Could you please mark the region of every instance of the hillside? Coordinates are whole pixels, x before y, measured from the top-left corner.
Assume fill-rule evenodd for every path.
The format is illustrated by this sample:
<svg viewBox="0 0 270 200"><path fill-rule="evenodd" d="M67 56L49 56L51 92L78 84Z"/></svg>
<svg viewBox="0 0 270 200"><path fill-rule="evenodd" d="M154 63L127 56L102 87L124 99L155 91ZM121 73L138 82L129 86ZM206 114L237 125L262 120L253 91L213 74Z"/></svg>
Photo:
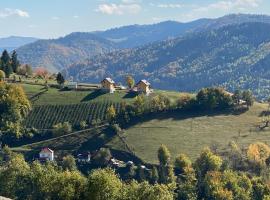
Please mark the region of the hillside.
<svg viewBox="0 0 270 200"><path fill-rule="evenodd" d="M50 40L40 40L34 43L21 47L17 49L19 57L23 63L29 63L34 67L43 66L54 72L65 68L72 64L80 62L88 58L90 58L96 55L109 52L113 50L131 48L146 45L151 43L179 37L193 32L210 31L227 25L244 23L245 22L259 22L270 23L270 17L265 15L252 15L239 14L235 15L229 15L215 19L201 19L194 21L183 23L172 21L167 21L156 24L144 25L133 25L116 28L104 31L99 31L88 33L73 33L61 38Z"/></svg>
<svg viewBox="0 0 270 200"><path fill-rule="evenodd" d="M74 33L58 39L44 40L39 40L35 42L28 45L23 46L17 49L18 57L22 63L28 63L35 67L41 66L45 67L52 72L56 72L68 66L72 63L75 63L88 57L103 53L112 51L116 48L114 44L107 40L90 33Z"/></svg>
<svg viewBox="0 0 270 200"><path fill-rule="evenodd" d="M104 129L92 129L80 132L75 132L60 138L53 138L44 140L16 148L17 151L26 151L27 155L31 155L44 146L48 146L60 152L71 153L75 153L80 150L95 150L101 147L109 147L114 152L131 153L146 162L157 163L156 151L161 144L165 144L170 150L174 158L179 153L185 153L193 159L197 157L202 149L207 146L217 148L218 153L223 153L227 151L229 142L234 141L238 143L241 148L245 148L250 144L259 141L264 142L269 140L269 128L259 132L258 126L263 118L262 113L268 108L268 104L255 103L249 111L241 113L205 111L192 112L178 111L163 112L147 115L139 118L128 125L124 132L119 135L112 134ZM90 91L80 92L70 91L62 92L55 89L51 88L48 93L41 94L37 101L32 101L34 108L27 119L28 127L45 128L51 128L52 125L59 122L70 121L74 126L82 120L90 120L89 117L102 119L106 112L106 102L110 102L115 105L120 105L122 101L130 102L134 99L128 99L124 98L125 92L117 92L113 94L104 94L82 102L86 96L90 96L94 93ZM25 90L30 98L40 90L41 86L28 85L24 85ZM168 96L172 100L177 100L181 94L176 92L161 91L157 91L152 95L161 94ZM70 100L65 102L66 99Z"/></svg>
<svg viewBox="0 0 270 200"><path fill-rule="evenodd" d="M267 105L256 103L250 110L245 113L238 115L227 113L213 113L209 112L203 113L161 113L151 117L146 117L126 130L123 136L128 144L140 158L148 162L157 162L157 150L161 144L165 144L173 154L173 157L180 153L184 153L195 159L198 157L202 149L206 147L211 147L216 148L219 153L226 152L231 141L235 141L242 148L247 148L248 145L255 142L266 142L270 140L269 129L260 132L257 127L261 119L261 113L267 109ZM119 149L117 141L111 141L111 147Z"/></svg>
<svg viewBox="0 0 270 200"><path fill-rule="evenodd" d="M269 70L268 65L270 57L270 37L268 33L270 30L270 25L266 23L245 23L238 25L232 25L209 31L206 31L190 34L184 37L155 43L134 49L119 51L104 55L98 56L83 63L72 65L67 71L69 75L75 77L76 80L87 81L97 81L106 76L110 76L118 82L124 81L124 77L128 74L132 74L137 80L144 78L149 80L154 88L166 89L182 91L194 91L206 86L219 85L223 86L232 91L238 88L245 89L251 89L258 98L267 98L269 93Z"/></svg>
<svg viewBox="0 0 270 200"><path fill-rule="evenodd" d="M238 24L249 22L257 22L270 23L270 17L266 15L259 15L237 14L226 15L226 16L214 19L210 19L204 18L189 22L183 23L175 21L169 21L161 22L156 24L144 25L133 25L121 27L99 32L94 34L112 41L116 43L118 47L123 48L132 48L158 41L160 41L182 36L188 33L195 32L217 29L227 25Z"/></svg>
<svg viewBox="0 0 270 200"><path fill-rule="evenodd" d="M9 51L11 51L17 48L30 43L34 42L38 40L38 38L28 37L12 36L4 38L0 38L0 50L1 52L5 49Z"/></svg>

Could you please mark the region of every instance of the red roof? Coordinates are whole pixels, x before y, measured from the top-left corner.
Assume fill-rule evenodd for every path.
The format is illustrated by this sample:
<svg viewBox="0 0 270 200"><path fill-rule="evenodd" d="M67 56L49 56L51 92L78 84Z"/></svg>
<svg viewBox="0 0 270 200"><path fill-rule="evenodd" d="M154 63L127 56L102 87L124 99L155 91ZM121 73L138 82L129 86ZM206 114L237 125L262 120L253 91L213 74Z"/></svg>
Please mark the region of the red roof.
<svg viewBox="0 0 270 200"><path fill-rule="evenodd" d="M54 151L47 147L46 147L42 149L41 152L44 151L45 152L49 152L53 153Z"/></svg>

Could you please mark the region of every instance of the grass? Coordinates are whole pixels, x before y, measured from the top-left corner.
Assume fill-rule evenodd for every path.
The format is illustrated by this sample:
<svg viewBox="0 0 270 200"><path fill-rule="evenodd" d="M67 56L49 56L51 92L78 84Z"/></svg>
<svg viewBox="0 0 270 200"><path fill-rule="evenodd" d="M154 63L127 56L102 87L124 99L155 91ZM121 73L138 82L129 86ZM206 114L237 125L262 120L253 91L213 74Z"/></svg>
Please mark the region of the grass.
<svg viewBox="0 0 270 200"><path fill-rule="evenodd" d="M155 119L145 119L145 121L137 124L127 129L124 135L128 144L140 158L147 162L157 163L157 150L161 144L166 144L174 157L180 153L184 153L188 155L193 159L197 157L203 148L214 144L218 146L218 151L224 151L227 149L229 141L236 141L241 147L247 147L248 145L257 141L268 142L270 139L270 131L265 131L261 132L255 131L255 128L258 124L261 118L259 116L261 112L267 108L267 105L256 103L250 110L245 113L238 115L223 114L203 115L200 116L195 113L165 113L161 113L155 116ZM116 146L117 141L112 141L111 144Z"/></svg>
<svg viewBox="0 0 270 200"><path fill-rule="evenodd" d="M26 120L25 123L27 127L33 127L39 129L51 129L53 125L62 122L69 121L72 125L76 125L83 121L89 123L94 119L104 120L108 106L113 105L118 111L122 102L131 103L137 95L129 93L125 91L117 91L113 94L105 93L101 91L97 90L77 91L62 91L58 89L54 88L50 88L47 91L42 85L26 84L21 84L25 91L33 106L33 108ZM169 97L172 101L176 101L179 97L180 93L175 92L155 91L152 96L159 94L163 94Z"/></svg>
<svg viewBox="0 0 270 200"><path fill-rule="evenodd" d="M199 154L204 147L213 145L217 146L219 151L227 151L229 141L236 141L241 147L246 148L248 145L257 141L268 142L270 139L270 131L266 130L261 132L256 131L256 127L261 120L260 113L267 109L267 105L257 103L247 112L237 115L217 113L175 113L160 113L153 116L147 116L140 122L132 126L125 131L123 136L129 148L133 149L136 155L147 162L157 163L157 150L161 144L166 144L174 157L181 153L186 153L194 160ZM83 120L90 120L89 116L104 116L106 110L104 105L109 103L116 104L123 102L132 102L135 96L129 94L124 91L118 91L113 94L106 94L100 93L94 90L90 91L60 91L51 87L49 91L45 91L42 86L36 85L22 84L28 96L32 101L34 109L27 120L28 126L35 126L44 128L48 128L59 121L69 121L73 123ZM82 135L64 138L60 140L47 143L40 143L36 146L24 146L19 148L26 151L40 148L44 146L49 146L57 150L74 152L82 147L94 147L101 138L92 138L91 134ZM127 151L126 146L118 137L110 137L103 145L116 150L123 151ZM168 97L175 103L181 94L177 92L155 90L153 95L162 94ZM101 134L101 137L106 137L106 134Z"/></svg>
<svg viewBox="0 0 270 200"><path fill-rule="evenodd" d="M75 133L70 135L64 136L58 138L54 138L26 145L25 145L18 147L12 148L13 151L24 153L28 158L37 154L37 152L41 150L44 147L48 147L56 151L57 154L66 153L72 154L76 153L80 151L92 151L95 146L90 144L89 141L91 141L97 145L98 141L95 137L101 135L104 130L104 128L94 128L91 130L87 131L83 131L80 133Z"/></svg>
<svg viewBox="0 0 270 200"><path fill-rule="evenodd" d="M48 91L45 90L43 86L38 85L26 84L21 84L24 89L27 95L31 100L33 105L65 105L82 103L91 102L95 102L108 101L115 102L128 101L132 101L133 98L126 98L127 94L125 91L116 91L114 94L104 93L95 90L85 91L59 91L61 90L55 88L51 88L50 87Z"/></svg>

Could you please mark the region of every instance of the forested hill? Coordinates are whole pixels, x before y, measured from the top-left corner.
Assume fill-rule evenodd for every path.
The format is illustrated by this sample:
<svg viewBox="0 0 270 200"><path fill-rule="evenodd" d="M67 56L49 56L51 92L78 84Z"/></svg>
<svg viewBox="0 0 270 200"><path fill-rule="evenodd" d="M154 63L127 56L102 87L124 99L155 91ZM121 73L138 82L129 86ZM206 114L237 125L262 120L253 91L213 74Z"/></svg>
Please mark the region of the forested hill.
<svg viewBox="0 0 270 200"><path fill-rule="evenodd" d="M39 40L35 42L21 47L17 49L17 51L19 58L22 63L28 63L35 67L42 66L48 69L53 72L56 72L68 66L72 63L75 63L88 57L112 51L112 50L116 49L116 45L112 42L103 38L101 38L91 33L84 33L76 32L78 33L73 33L61 38L56 39L44 40Z"/></svg>
<svg viewBox="0 0 270 200"><path fill-rule="evenodd" d="M1 52L5 49L9 51L11 51L21 46L34 42L38 40L38 38L28 37L12 36L4 38L0 38L0 50Z"/></svg>
<svg viewBox="0 0 270 200"><path fill-rule="evenodd" d="M151 43L152 42L160 41L177 37L182 36L188 33L193 32L197 32L214 29L220 28L224 26L235 24L239 24L249 22L257 22L270 23L270 17L266 15L260 15L238 14L231 14L218 18L214 19L210 19L204 18L186 23L182 23L174 21L167 21L155 24L145 25L134 25L111 29L106 31L94 33L99 36L107 39L112 41L116 43L118 47L123 48L132 48Z"/></svg>
<svg viewBox="0 0 270 200"><path fill-rule="evenodd" d="M264 23L244 23L242 24L231 25L212 30L191 34L180 38L159 42L130 50L123 50L103 55L98 56L83 63L73 65L67 70L69 75L80 81L94 81L98 82L106 76L110 76L118 82L124 82L125 75L130 74L134 75L136 79L146 78L151 82L154 88L169 89L185 91L193 91L203 87L215 85L221 85L229 89L233 90L237 88L246 89L251 89L257 97L268 97L270 90L270 70L269 66L270 60L270 24Z"/></svg>
<svg viewBox="0 0 270 200"><path fill-rule="evenodd" d="M270 23L270 17L265 15L256 15L234 14L215 19L200 19L195 21L183 23L172 21L167 21L156 24L142 25L132 25L108 30L89 33L73 33L62 38L51 40L40 40L36 42L17 49L20 61L30 64L34 67L43 66L52 71L58 71L74 63L81 62L90 57L95 56L98 54L109 52L113 50L129 48L134 48L155 42L159 42L164 40L176 38L193 32L208 31L232 24L239 24L245 22L259 22Z"/></svg>

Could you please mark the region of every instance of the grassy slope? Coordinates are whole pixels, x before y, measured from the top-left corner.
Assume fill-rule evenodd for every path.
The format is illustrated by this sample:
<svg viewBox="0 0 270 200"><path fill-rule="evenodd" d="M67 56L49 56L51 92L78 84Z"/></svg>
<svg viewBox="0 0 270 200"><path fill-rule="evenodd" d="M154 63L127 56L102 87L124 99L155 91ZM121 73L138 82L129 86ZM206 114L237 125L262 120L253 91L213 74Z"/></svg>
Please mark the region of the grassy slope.
<svg viewBox="0 0 270 200"><path fill-rule="evenodd" d="M213 143L218 145L219 150L225 150L229 142L233 140L237 142L241 146L245 147L249 144L258 141L267 142L270 138L270 131L256 132L255 127L261 119L259 116L262 111L267 109L267 105L256 103L248 112L238 115L220 114L206 115L200 115L193 113L188 113L160 114L156 115L152 118L148 117L142 122L131 127L125 131L124 136L130 148L134 149L136 155L148 162L157 162L156 154L158 147L162 144L167 144L174 157L179 153L185 153L192 157L193 159L197 157L201 150L206 146L211 146ZM55 89L50 89L49 92L43 94L34 102L34 106L42 106L50 104L69 105L105 101L109 100L114 102L125 101L132 101L133 98L125 98L126 92L119 92L114 94L94 95L90 91L82 92L74 92L70 91L64 92L60 92ZM107 141L106 145L114 149L121 150L125 150L122 142L117 136ZM41 91L42 86L23 85L29 97ZM155 93L168 95L174 101L179 97L179 93L173 92L155 91ZM62 146L61 148L65 149L65 145L69 146L69 138L66 142L64 138L60 142ZM52 147L57 147L59 142L55 142ZM47 144L41 143L38 148ZM95 141L88 139L90 143ZM95 98L89 98L91 95ZM78 146L80 143L78 139Z"/></svg>
<svg viewBox="0 0 270 200"><path fill-rule="evenodd" d="M99 91L95 90L85 91L60 91L54 88L50 88L48 91L43 88L45 87L38 85L22 84L27 95L33 104L33 108L25 122L26 127L34 127L40 129L50 129L54 125L60 122L69 121L72 125L76 125L83 121L90 122L94 119L104 120L106 116L106 111L109 106L113 104L117 111L120 109L121 102L126 102L128 103L133 101L135 96L134 94L130 94L125 91L117 91L113 94L103 93ZM179 97L181 93L173 92L156 91L153 95L160 94L164 94L168 96L172 101L176 101Z"/></svg>
<svg viewBox="0 0 270 200"><path fill-rule="evenodd" d="M120 109L120 105L123 101L127 102L131 102L134 96L129 96L126 92L122 91L118 91L113 94L105 94L95 90L89 91L60 91L54 88L50 88L47 92L42 86L38 85L23 84L24 89L27 95L31 101L33 105L33 109L30 113L25 123L27 127L34 127L40 129L50 129L54 125L61 122L69 121L72 125L76 125L81 121L91 122L93 119L97 119L104 120L106 112L108 106L113 105L116 109Z"/></svg>
<svg viewBox="0 0 270 200"><path fill-rule="evenodd" d="M110 101L114 102L129 101L133 99L131 98L127 97L125 92L120 92L118 91L113 94L104 94L98 93L94 91L76 91L78 92L70 91L59 91L58 89L52 88L51 88L47 91L45 91L43 86L38 85L22 84L23 87L26 93L29 98L32 98L32 103L37 106L42 105L63 105L74 104L91 102ZM32 97L34 96L38 94L38 93L42 93L41 94L38 98Z"/></svg>
<svg viewBox="0 0 270 200"><path fill-rule="evenodd" d="M192 158L196 158L204 147L214 144L218 144L218 150L225 150L227 147L229 142L234 140L241 146L246 147L247 145L256 141L268 142L270 138L270 131L257 132L255 127L260 122L260 113L267 108L268 105L256 103L248 112L238 115L228 115L224 114L214 115L206 115L198 116L198 114L187 113L185 114L177 113L179 114L160 114L154 117L156 119L148 119L127 129L125 133L126 140L129 146L134 149L136 155L148 162L157 162L157 150L161 144L167 145L174 157L179 153L185 153ZM112 141L113 146L118 142Z"/></svg>

